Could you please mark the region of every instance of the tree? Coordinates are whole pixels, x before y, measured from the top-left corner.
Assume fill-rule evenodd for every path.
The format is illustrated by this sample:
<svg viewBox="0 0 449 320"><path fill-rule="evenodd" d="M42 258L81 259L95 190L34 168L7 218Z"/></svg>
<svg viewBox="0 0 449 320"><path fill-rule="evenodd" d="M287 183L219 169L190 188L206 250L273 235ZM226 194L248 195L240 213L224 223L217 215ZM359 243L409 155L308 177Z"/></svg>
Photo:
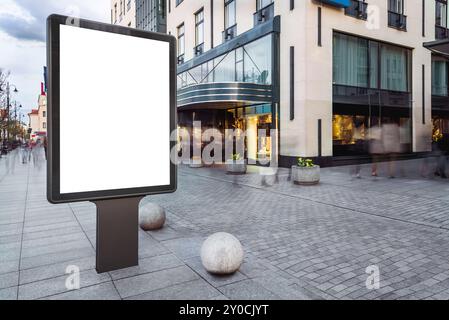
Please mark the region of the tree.
<svg viewBox="0 0 449 320"><path fill-rule="evenodd" d="M9 71L6 71L2 68L0 68L0 88L3 90L0 90L0 140L2 140L4 134L5 134L7 119L8 115L7 116L6 95L6 83L10 73Z"/></svg>

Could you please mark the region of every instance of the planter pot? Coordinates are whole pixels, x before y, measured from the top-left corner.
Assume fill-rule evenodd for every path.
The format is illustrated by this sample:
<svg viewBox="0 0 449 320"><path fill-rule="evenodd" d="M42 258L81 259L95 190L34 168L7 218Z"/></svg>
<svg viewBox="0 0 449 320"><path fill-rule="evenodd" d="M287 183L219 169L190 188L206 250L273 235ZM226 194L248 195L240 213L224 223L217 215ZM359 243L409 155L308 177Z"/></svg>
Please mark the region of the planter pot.
<svg viewBox="0 0 449 320"><path fill-rule="evenodd" d="M201 159L197 159L195 158L190 161L189 167L192 168L202 168L204 166L202 161Z"/></svg>
<svg viewBox="0 0 449 320"><path fill-rule="evenodd" d="M230 174L245 174L247 171L247 160L228 160L227 162L226 160L226 165L227 173Z"/></svg>
<svg viewBox="0 0 449 320"><path fill-rule="evenodd" d="M292 179L295 184L300 185L315 185L319 183L320 179L320 166L306 167L292 166Z"/></svg>

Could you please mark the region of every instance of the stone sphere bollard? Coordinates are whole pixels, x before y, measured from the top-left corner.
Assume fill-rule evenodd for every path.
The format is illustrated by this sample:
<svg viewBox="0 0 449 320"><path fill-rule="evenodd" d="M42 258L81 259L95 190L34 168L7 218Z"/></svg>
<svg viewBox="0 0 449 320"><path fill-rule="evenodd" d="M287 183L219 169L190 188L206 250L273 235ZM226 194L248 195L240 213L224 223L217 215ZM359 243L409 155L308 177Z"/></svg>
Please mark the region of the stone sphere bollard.
<svg viewBox="0 0 449 320"><path fill-rule="evenodd" d="M160 206L156 204L152 203L148 203L140 207L139 214L139 223L141 228L146 231L161 229L165 223L166 217L165 210Z"/></svg>
<svg viewBox="0 0 449 320"><path fill-rule="evenodd" d="M212 235L206 239L201 248L201 258L203 266L209 273L223 275L235 273L240 267L243 261L244 254L242 246L239 240L229 233L220 232Z"/></svg>

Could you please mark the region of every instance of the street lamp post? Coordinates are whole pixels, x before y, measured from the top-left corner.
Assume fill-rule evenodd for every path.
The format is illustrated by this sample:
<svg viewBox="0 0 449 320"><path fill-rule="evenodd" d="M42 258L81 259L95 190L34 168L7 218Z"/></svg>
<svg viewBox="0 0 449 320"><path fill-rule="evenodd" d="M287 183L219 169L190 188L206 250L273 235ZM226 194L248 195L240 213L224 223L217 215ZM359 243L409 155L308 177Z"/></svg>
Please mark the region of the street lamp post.
<svg viewBox="0 0 449 320"><path fill-rule="evenodd" d="M4 139L6 135L6 139L8 143L10 136L10 132L9 128L10 124L10 90L12 86L14 89L13 93L18 93L18 90L16 86L7 82L6 83L6 96L7 100L6 109L6 117L7 115L6 124L6 133L4 128ZM3 90L0 86L0 91L4 91Z"/></svg>
<svg viewBox="0 0 449 320"><path fill-rule="evenodd" d="M17 112L19 109L19 118L20 116L20 110L22 107L22 105L17 106L17 101L15 101L14 104L14 127L13 140L17 135L17 130L18 126L17 117Z"/></svg>

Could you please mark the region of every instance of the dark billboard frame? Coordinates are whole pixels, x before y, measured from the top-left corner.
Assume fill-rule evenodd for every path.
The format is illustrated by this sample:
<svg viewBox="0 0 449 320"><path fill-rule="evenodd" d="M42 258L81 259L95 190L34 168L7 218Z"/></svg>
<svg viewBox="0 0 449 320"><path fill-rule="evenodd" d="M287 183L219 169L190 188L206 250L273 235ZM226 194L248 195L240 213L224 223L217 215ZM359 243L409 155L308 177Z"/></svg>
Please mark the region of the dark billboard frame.
<svg viewBox="0 0 449 320"><path fill-rule="evenodd" d="M170 161L170 185L132 188L71 193L60 194L60 75L60 25L66 25L93 30L165 42L169 43L170 59L170 132L167 136L167 141L170 145L170 152L175 146L176 141L171 141L170 136L176 127L176 38L172 36L163 34L150 32L119 26L59 15L50 15L47 20L47 55L48 77L48 149L47 176L47 197L48 201L55 204L84 201L110 200L126 198L141 197L154 194L171 193L175 192L177 187L177 168L174 162Z"/></svg>

